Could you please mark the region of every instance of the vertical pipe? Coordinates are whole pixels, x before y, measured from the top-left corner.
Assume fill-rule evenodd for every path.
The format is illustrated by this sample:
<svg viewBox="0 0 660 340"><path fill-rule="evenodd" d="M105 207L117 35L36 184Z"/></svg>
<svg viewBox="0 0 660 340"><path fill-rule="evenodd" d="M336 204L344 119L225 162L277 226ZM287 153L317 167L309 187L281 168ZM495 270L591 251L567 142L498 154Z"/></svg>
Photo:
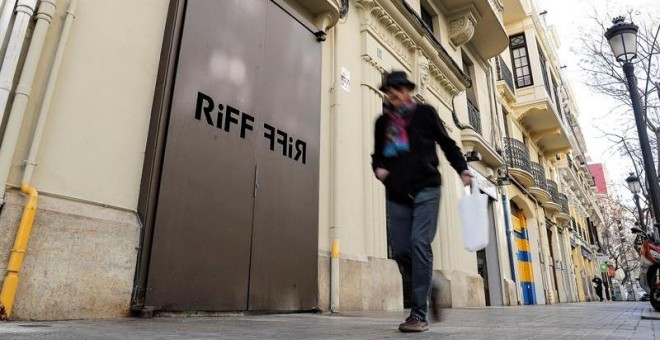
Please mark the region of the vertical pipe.
<svg viewBox="0 0 660 340"><path fill-rule="evenodd" d="M30 185L33 173L35 168L39 149L45 126L48 117L50 105L56 85L64 53L73 21L75 17L75 13L77 4L77 0L72 0L66 13L66 17L50 74L46 88L37 123L28 157L26 161L26 166L22 182L24 184Z"/></svg>
<svg viewBox="0 0 660 340"><path fill-rule="evenodd" d="M19 82L16 89L13 103L0 149L0 205L4 202L5 186L7 181L16 147L23 120L31 93L34 80L36 74L49 27L55 13L56 4L55 0L42 0L36 17L37 21L28 50ZM8 91L0 93L8 95Z"/></svg>
<svg viewBox="0 0 660 340"><path fill-rule="evenodd" d="M502 196L503 207L504 211L504 217L505 227L507 239L507 244L509 259L509 263L512 281L516 282L515 268L513 251L512 244L512 229L510 219L509 200L508 196L505 192Z"/></svg>
<svg viewBox="0 0 660 340"><path fill-rule="evenodd" d="M8 35L10 22L13 15L17 0L3 0L2 8L0 16L0 47L4 46L6 40Z"/></svg>
<svg viewBox="0 0 660 340"><path fill-rule="evenodd" d="M338 61L338 32L339 24L333 27L333 72L332 77L333 81L331 119L331 129L332 133L331 144L332 157L331 164L331 227L331 236L332 240L330 266L330 308L331 312L338 311L340 302L339 298L340 290L339 284L340 280L339 264L340 260L340 231L337 225L339 222L339 199L337 191L338 183L338 174L339 169L338 160L338 129L339 125L338 110L338 88L339 82L337 81Z"/></svg>
<svg viewBox="0 0 660 340"><path fill-rule="evenodd" d="M29 98L48 30L55 13L56 7L56 0L42 0L36 17L37 21L25 60L22 73L19 81L2 145L0 145L0 187L3 197L7 177L9 173L10 164L14 154L18 137ZM38 192L27 184L21 185L21 191L29 196L28 202L25 206L7 268L7 274L0 292L0 319L8 319L11 315L19 280L19 275L27 248L37 208Z"/></svg>
<svg viewBox="0 0 660 340"><path fill-rule="evenodd" d="M37 0L19 0L16 10L16 16L0 71L0 122L3 122L5 110L7 106L10 93L13 87L15 75L24 43L26 39L27 30L36 6ZM2 199L3 195L0 195L0 207L4 201ZM0 182L1 189L4 190L4 183Z"/></svg>
<svg viewBox="0 0 660 340"><path fill-rule="evenodd" d="M34 188L26 186L22 187L23 192L29 195L28 203L25 205L24 210L17 233L11 253L7 268L7 274L3 282L2 289L0 292L0 320L8 320L12 313L15 297L19 281L19 273L21 269L29 240L37 207L38 193Z"/></svg>

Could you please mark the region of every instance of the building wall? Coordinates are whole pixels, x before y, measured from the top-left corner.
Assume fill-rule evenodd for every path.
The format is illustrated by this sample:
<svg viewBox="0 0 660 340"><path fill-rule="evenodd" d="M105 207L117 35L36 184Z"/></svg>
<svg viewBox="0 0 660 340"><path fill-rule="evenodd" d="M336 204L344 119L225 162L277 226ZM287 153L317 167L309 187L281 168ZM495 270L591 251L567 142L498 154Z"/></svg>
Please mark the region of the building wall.
<svg viewBox="0 0 660 340"><path fill-rule="evenodd" d="M607 195L607 184L604 171L603 164L596 163L594 164L590 164L589 167L591 175L594 177L596 184L597 191L599 194L603 194Z"/></svg>
<svg viewBox="0 0 660 340"><path fill-rule="evenodd" d="M42 142L33 184L42 193L16 299L13 317L19 319L61 319L118 317L127 315L131 296L140 223L135 215L145 146L168 4L167 0L140 2L125 0L80 0L61 69ZM9 185L19 186L42 97L70 0L57 1L57 13L50 28L11 171ZM11 190L0 217L0 269L4 269L25 199Z"/></svg>

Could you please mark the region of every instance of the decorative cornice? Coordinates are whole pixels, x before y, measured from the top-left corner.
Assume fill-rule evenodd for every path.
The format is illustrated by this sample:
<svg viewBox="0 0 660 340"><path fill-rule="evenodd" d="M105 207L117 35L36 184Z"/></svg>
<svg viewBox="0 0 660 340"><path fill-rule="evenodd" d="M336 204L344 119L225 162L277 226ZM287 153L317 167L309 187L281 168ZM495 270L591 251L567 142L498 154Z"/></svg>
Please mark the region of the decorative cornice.
<svg viewBox="0 0 660 340"><path fill-rule="evenodd" d="M356 5L360 17L361 31L369 33L387 49L406 67L412 72L418 85L417 96L420 100L425 101L430 91L447 103L451 103L451 98L461 92L443 71L441 67L436 63L438 51L428 51L420 41L427 38L421 33L416 31L406 31L397 20L408 20L400 13L389 13L377 0L357 0ZM430 52L435 53L435 58L429 57ZM368 50L362 53L367 54Z"/></svg>
<svg viewBox="0 0 660 340"><path fill-rule="evenodd" d="M415 44L408 34L397 23L375 0L357 0L356 5L360 13L361 25L362 31L368 30L387 48L391 50L393 54L400 58L406 66L411 67L414 54Z"/></svg>
<svg viewBox="0 0 660 340"><path fill-rule="evenodd" d="M477 22L476 17L472 13L468 11L450 21L450 30L449 35L452 42L455 46L460 46L470 41L474 35L475 30L475 26Z"/></svg>

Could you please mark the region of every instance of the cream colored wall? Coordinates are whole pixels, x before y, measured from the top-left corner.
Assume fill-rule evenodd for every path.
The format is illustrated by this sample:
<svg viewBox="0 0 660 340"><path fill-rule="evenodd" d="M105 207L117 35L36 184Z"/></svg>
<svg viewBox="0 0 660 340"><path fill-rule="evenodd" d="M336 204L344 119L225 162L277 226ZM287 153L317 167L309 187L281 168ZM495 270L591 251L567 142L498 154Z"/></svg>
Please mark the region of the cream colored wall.
<svg viewBox="0 0 660 340"><path fill-rule="evenodd" d="M333 223L340 231L342 257L364 259L368 256L387 257L387 252L384 190L382 184L375 179L371 167L370 155L373 151L373 124L380 113L382 100L377 90L381 81L381 71L404 70L412 77L414 72L391 50L370 33L361 33L360 18L360 8L353 6L346 19L330 31L323 49L324 61L321 118L321 170L320 232L319 245L321 252L327 252L330 246ZM459 223L457 203L462 194L460 179L438 149L441 161L440 169L443 174L443 183L438 232L433 246L435 257L434 268L448 270L457 269L473 273L477 272L476 255L463 249L462 231ZM451 113L451 103L440 97L434 89L425 92L425 101L436 109L451 137L460 143L461 133L454 123ZM480 85L479 103L486 111L490 110L486 72L481 68L478 78ZM335 84L341 73L343 67L351 73L351 92L346 92ZM504 277L508 277L508 259L505 236L501 235L499 249L502 254L501 265ZM337 50L333 47L335 31L338 33ZM460 48L453 53L460 63ZM336 52L337 61L335 70L332 62ZM496 214L502 215L500 206L496 206ZM337 101L333 103L333 91L336 91ZM381 55L373 60L365 56ZM499 218L498 229L503 229L502 222ZM466 109L465 116L461 121L468 122ZM489 119L484 119L488 131ZM461 99L460 95L456 99L457 104Z"/></svg>
<svg viewBox="0 0 660 340"><path fill-rule="evenodd" d="M76 17L65 54L43 139L33 183L41 191L105 204L132 210L136 209L142 166L168 4L167 0L136 1L130 0L79 0ZM59 0L57 4L57 15L49 32L35 87L10 173L10 185L19 184L35 122L35 113L38 109L61 30L64 16L70 0Z"/></svg>

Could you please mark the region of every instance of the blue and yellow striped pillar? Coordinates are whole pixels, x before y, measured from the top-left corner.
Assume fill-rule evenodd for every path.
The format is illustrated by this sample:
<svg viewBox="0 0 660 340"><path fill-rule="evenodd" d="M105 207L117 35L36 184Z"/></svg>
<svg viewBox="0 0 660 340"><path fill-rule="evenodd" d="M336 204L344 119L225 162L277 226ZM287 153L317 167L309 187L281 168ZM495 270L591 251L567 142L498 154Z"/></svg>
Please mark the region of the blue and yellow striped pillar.
<svg viewBox="0 0 660 340"><path fill-rule="evenodd" d="M531 305L536 304L534 280L531 251L526 224L526 220L524 215L520 212L519 216L512 216L515 239L518 251L518 263L520 283L523 294L523 300L525 305Z"/></svg>

